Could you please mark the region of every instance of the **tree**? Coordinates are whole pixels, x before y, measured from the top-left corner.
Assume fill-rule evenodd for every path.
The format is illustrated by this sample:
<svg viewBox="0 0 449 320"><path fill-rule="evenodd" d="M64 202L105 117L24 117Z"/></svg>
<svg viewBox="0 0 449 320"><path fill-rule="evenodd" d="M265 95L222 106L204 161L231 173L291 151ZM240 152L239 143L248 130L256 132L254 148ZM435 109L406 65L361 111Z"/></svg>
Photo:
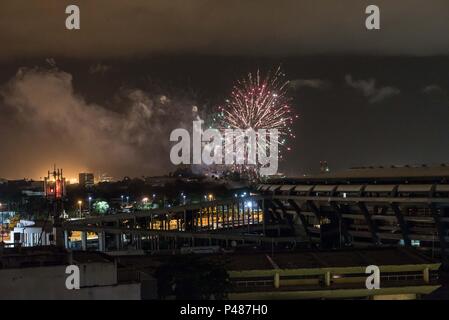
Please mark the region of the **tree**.
<svg viewBox="0 0 449 320"><path fill-rule="evenodd" d="M93 205L93 212L96 214L100 215L104 215L108 212L109 208L109 204L105 201L96 201Z"/></svg>

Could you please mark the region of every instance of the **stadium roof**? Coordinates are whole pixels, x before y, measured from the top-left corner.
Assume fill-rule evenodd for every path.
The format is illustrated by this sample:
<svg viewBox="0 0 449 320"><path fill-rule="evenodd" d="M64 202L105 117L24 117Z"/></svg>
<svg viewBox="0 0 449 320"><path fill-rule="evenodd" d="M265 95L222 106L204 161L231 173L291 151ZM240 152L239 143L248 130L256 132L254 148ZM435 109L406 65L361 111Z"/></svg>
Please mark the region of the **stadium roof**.
<svg viewBox="0 0 449 320"><path fill-rule="evenodd" d="M334 172L327 172L315 175L307 175L300 177L283 179L283 181L290 180L304 182L331 181L333 182L338 181L343 182L362 181L371 180L397 182L412 181L435 182L449 182L449 163L436 166L429 166L425 165L419 166L395 166L383 167L379 166L375 167L360 167ZM273 181L277 181L277 179L273 179Z"/></svg>

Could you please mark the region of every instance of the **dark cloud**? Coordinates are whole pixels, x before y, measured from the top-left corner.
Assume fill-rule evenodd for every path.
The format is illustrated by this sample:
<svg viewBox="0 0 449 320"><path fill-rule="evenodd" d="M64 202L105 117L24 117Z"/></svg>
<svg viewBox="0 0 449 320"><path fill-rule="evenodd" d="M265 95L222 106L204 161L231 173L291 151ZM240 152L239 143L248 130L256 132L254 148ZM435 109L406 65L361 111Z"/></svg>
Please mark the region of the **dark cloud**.
<svg viewBox="0 0 449 320"><path fill-rule="evenodd" d="M289 82L291 89L292 87L295 91L296 90L303 88L322 89L328 88L332 85L329 81L318 79L296 79Z"/></svg>
<svg viewBox="0 0 449 320"><path fill-rule="evenodd" d="M100 63L96 63L98 64L91 65L89 69L89 73L92 74L98 74L103 75L111 69L111 66Z"/></svg>
<svg viewBox="0 0 449 320"><path fill-rule="evenodd" d="M369 98L369 103L376 103L380 102L389 97L400 94L400 90L396 88L391 86L387 86L381 87L376 86L376 80L372 78L368 80L354 80L351 75L346 75L345 80L347 85L362 92L365 97Z"/></svg>
<svg viewBox="0 0 449 320"><path fill-rule="evenodd" d="M156 53L176 53L189 52L207 54L291 55L325 53L404 54L418 55L439 54L449 54L449 42L446 35L449 30L449 2L445 0L395 0L379 0L375 2L381 9L381 31L367 31L365 27L365 8L373 1L361 0L329 1L305 0L233 0L223 1L201 0L129 0L80 0L76 1L62 0L33 1L25 0L2 0L0 14L0 42L2 46L0 57L8 58L36 56L93 57L126 57ZM70 4L79 4L81 12L81 31L70 31L65 29L65 7Z"/></svg>
<svg viewBox="0 0 449 320"><path fill-rule="evenodd" d="M431 95L434 94L441 94L445 92L445 90L440 86L436 84L431 84L426 86L422 89L422 91L423 93Z"/></svg>

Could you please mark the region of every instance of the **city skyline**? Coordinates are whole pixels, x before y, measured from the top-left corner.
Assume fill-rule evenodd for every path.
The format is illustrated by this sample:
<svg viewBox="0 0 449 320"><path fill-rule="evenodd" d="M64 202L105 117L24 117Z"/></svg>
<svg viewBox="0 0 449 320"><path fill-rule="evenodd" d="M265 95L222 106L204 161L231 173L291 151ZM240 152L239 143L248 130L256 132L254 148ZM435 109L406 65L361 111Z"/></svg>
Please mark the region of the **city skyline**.
<svg viewBox="0 0 449 320"><path fill-rule="evenodd" d="M449 299L449 40L449 0L356 0L334 1L300 0L44 0L1 0L0 13L0 300L147 300L143 305L172 318L255 316L270 318L289 307L283 299L293 301L291 309L297 311L300 300L426 300Z"/></svg>

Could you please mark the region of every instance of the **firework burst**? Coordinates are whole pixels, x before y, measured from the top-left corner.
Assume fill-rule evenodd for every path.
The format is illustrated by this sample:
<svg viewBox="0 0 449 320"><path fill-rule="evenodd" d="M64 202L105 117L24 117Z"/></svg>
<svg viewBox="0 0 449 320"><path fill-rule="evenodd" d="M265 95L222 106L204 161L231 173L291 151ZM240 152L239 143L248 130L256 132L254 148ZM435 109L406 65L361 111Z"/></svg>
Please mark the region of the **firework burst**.
<svg viewBox="0 0 449 320"><path fill-rule="evenodd" d="M263 129L277 129L279 134L279 141L273 143L279 144L280 158L282 158L282 152L286 150L289 151L288 141L295 137L291 129L291 125L296 117L293 113L287 91L289 82L285 80L285 73L284 75L279 68L274 72L263 77L258 70L256 74L250 74L245 78L237 82L232 91L230 97L226 101L225 105L219 108L219 126L223 129L252 129L256 131ZM257 137L257 143L264 142L262 137Z"/></svg>

